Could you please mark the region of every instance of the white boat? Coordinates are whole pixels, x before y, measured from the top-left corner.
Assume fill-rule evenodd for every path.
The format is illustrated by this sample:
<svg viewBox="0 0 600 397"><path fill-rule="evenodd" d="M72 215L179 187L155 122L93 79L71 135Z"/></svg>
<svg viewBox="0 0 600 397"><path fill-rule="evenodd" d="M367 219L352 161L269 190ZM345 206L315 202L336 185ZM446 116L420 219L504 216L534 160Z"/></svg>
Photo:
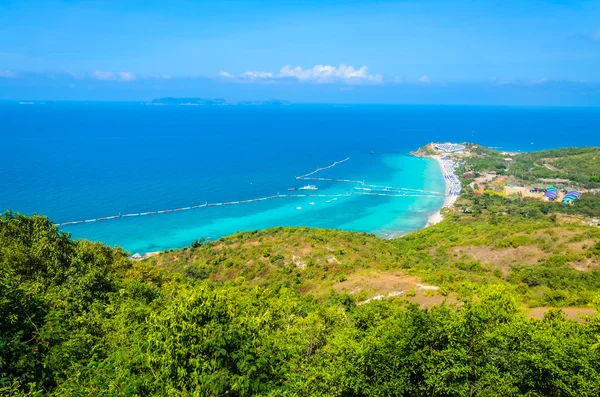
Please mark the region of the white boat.
<svg viewBox="0 0 600 397"><path fill-rule="evenodd" d="M302 208L303 207L299 206L295 208L298 210L301 210Z"/></svg>
<svg viewBox="0 0 600 397"><path fill-rule="evenodd" d="M305 185L307 186L300 187L299 190L318 190L318 188L314 185Z"/></svg>
<svg viewBox="0 0 600 397"><path fill-rule="evenodd" d="M310 205L315 205L315 203L313 202L309 202Z"/></svg>
<svg viewBox="0 0 600 397"><path fill-rule="evenodd" d="M332 201L330 200L326 200L326 203L330 203Z"/></svg>

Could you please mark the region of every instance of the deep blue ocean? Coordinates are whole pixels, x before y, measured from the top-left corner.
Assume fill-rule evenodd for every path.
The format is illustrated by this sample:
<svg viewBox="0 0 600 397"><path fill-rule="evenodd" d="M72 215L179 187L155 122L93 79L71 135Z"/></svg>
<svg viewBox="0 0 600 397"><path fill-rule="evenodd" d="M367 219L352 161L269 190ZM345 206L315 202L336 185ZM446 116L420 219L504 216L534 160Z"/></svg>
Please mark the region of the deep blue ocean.
<svg viewBox="0 0 600 397"><path fill-rule="evenodd" d="M330 105L252 106L152 106L136 103L54 103L42 105L21 105L7 101L0 104L0 134L3 146L0 158L0 207L27 214L38 213L47 215L56 223L115 215L185 207L210 202L233 201L289 193L288 188L314 183L324 195L350 192L355 185L347 183L297 181L296 177L350 156L350 160L313 176L362 180L371 183L442 192L444 185L439 168L433 160L409 157L409 152L431 141L474 142L511 151L527 151L566 146L600 145L600 108L533 108L501 107ZM74 236L122 246L132 253L183 247L202 237L214 239L234 232L281 225L301 225L373 232L383 236L399 235L424 226L430 214L439 208L443 200L438 197L387 197L355 195L334 200L327 198L284 198L245 204L203 208L174 213L126 218L62 227Z"/></svg>

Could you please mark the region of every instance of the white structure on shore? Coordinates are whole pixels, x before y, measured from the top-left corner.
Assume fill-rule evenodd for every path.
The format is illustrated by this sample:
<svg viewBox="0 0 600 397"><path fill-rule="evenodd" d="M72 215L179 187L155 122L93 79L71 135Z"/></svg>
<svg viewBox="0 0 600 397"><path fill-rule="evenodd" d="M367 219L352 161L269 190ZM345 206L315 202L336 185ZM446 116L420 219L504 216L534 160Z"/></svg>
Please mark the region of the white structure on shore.
<svg viewBox="0 0 600 397"><path fill-rule="evenodd" d="M441 144L434 144L435 149L442 153L446 153L463 152L466 147L463 145L451 143L443 143Z"/></svg>
<svg viewBox="0 0 600 397"><path fill-rule="evenodd" d="M441 161L442 171L449 187L449 192L447 193L451 196L456 196L460 195L461 189L461 185L460 180L455 173L455 169L459 166L453 160L446 158L442 158Z"/></svg>

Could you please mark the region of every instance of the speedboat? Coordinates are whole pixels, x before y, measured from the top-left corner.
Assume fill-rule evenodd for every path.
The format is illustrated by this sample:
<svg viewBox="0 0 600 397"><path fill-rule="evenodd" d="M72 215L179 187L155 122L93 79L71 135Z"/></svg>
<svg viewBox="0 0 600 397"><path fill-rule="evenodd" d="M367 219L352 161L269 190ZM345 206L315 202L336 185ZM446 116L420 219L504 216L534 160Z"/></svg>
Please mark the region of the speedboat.
<svg viewBox="0 0 600 397"><path fill-rule="evenodd" d="M300 187L299 190L318 190L318 188L314 185L305 185L307 186Z"/></svg>

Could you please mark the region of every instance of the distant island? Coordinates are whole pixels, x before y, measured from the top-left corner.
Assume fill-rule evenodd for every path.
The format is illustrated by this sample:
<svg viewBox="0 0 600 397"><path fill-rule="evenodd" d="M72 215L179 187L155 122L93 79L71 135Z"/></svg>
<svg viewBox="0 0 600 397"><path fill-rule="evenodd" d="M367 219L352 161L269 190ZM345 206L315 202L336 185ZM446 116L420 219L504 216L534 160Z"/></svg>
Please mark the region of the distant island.
<svg viewBox="0 0 600 397"><path fill-rule="evenodd" d="M207 106L230 105L290 105L291 102L284 100L280 100L276 99L260 101L261 100L247 101L231 101L221 98L215 98L211 99L207 98L180 98L166 97L164 98L160 98L154 99L146 104L153 105L167 105L190 106Z"/></svg>

